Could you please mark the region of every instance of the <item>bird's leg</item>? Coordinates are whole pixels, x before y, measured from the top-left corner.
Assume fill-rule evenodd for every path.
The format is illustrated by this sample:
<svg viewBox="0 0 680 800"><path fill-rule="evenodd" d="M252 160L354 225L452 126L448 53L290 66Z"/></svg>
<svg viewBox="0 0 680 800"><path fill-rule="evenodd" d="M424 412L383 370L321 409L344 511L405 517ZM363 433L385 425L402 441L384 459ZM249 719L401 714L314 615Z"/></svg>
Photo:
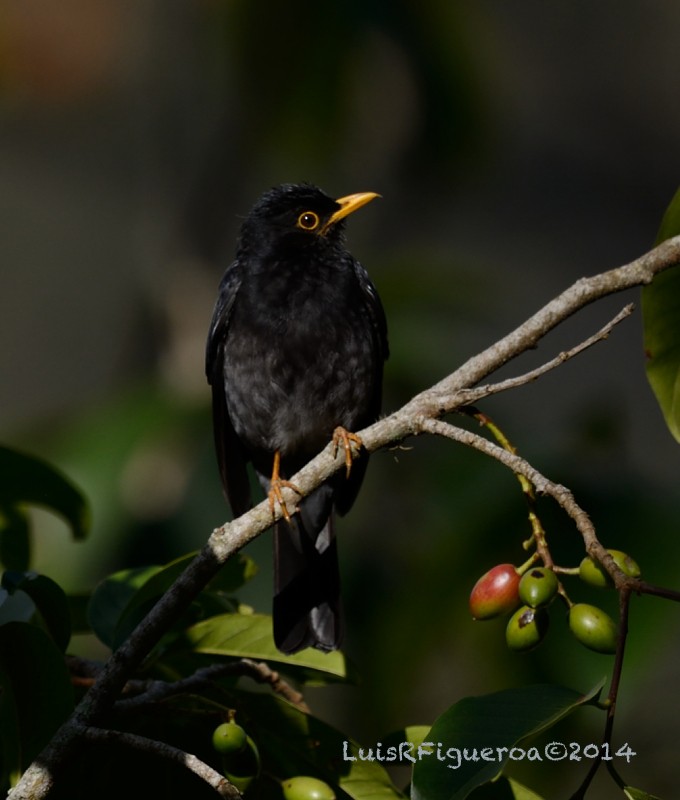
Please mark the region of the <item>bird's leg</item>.
<svg viewBox="0 0 680 800"><path fill-rule="evenodd" d="M298 488L291 482L280 478L280 451L275 451L269 491L268 496L269 503L272 515L275 513L275 503L278 503L281 509L282 515L289 524L291 520L291 515L287 508L282 492L282 488L286 487L291 489L298 494L301 494Z"/></svg>
<svg viewBox="0 0 680 800"><path fill-rule="evenodd" d="M355 434L347 430L339 425L334 431L332 440L334 447L334 457L337 456L337 451L342 443L345 455L346 477L349 477L354 456L352 446L354 446L355 451L359 451L363 444L361 438Z"/></svg>

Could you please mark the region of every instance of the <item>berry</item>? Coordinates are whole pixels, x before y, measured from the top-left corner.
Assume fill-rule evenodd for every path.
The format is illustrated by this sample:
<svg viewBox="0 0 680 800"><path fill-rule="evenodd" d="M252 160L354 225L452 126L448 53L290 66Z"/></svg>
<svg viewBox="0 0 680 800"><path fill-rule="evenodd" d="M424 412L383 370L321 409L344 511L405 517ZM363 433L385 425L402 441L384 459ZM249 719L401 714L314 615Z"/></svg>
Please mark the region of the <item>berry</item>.
<svg viewBox="0 0 680 800"><path fill-rule="evenodd" d="M600 587L610 587L614 585L611 578L598 562L594 561L591 557L587 556L582 561L579 567L579 577L585 582L593 586ZM636 562L624 552L618 550L608 549L607 551L612 557L619 568L629 577L637 578L641 574L640 569Z"/></svg>
<svg viewBox="0 0 680 800"><path fill-rule="evenodd" d="M260 760L258 748L251 737L247 735L245 746L239 751L226 754L222 756L223 774L241 793L245 792L258 774L260 769Z"/></svg>
<svg viewBox="0 0 680 800"><path fill-rule="evenodd" d="M547 633L549 618L545 609L535 609L525 605L519 608L509 620L506 630L506 642L509 648L514 651L527 651L537 646L543 639Z"/></svg>
<svg viewBox="0 0 680 800"><path fill-rule="evenodd" d="M531 569L521 577L518 589L519 595L522 602L533 608L546 605L551 601L557 592L559 587L558 580L555 574L552 570L545 567L537 567Z"/></svg>
<svg viewBox="0 0 680 800"><path fill-rule="evenodd" d="M472 617L477 620L487 620L513 611L519 603L518 588L520 577L515 567L511 564L500 564L491 569L479 578L472 590L469 602L469 606Z"/></svg>
<svg viewBox="0 0 680 800"><path fill-rule="evenodd" d="M286 780L282 783L283 795L286 800L335 800L336 796L334 792L330 786L324 782L316 778L308 776L297 776Z"/></svg>
<svg viewBox="0 0 680 800"><path fill-rule="evenodd" d="M616 652L617 627L613 620L602 610L589 604L581 603L572 606L569 612L569 626L572 633L579 642L588 648L599 653L610 654Z"/></svg>
<svg viewBox="0 0 680 800"><path fill-rule="evenodd" d="M214 748L218 753L225 754L237 753L243 750L247 741L247 735L244 729L239 725L232 721L221 724L213 731L212 742Z"/></svg>

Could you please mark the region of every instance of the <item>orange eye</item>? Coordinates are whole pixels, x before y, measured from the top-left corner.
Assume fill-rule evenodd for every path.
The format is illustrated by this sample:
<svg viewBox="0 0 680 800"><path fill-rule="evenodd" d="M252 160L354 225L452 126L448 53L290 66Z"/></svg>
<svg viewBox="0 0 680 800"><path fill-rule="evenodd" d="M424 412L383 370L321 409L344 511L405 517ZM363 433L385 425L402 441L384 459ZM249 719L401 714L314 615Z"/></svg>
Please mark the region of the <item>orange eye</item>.
<svg viewBox="0 0 680 800"><path fill-rule="evenodd" d="M311 231L315 230L319 226L320 220L318 215L311 211L306 211L299 216L296 225L304 230Z"/></svg>

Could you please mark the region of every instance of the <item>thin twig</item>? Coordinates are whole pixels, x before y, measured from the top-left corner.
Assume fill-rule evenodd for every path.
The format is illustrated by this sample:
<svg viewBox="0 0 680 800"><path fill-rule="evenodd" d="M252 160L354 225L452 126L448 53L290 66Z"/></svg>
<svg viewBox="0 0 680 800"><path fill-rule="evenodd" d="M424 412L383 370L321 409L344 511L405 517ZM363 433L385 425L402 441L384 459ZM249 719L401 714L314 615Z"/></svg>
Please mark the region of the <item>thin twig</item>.
<svg viewBox="0 0 680 800"><path fill-rule="evenodd" d="M53 769L72 755L83 727L95 725L113 705L125 683L159 639L179 618L182 612L230 557L272 525L274 520L268 502L264 501L239 518L214 530L201 552L105 665L98 680L81 701L70 719L63 724L49 744L25 772L11 792L12 800L44 800L54 783ZM399 410L358 433L367 453L398 443L409 436L424 431L423 420L436 418L466 403L461 394L479 383L504 364L537 345L542 337L580 309L607 295L650 283L655 275L680 263L680 235L664 242L631 263L588 278L580 279L506 336L468 361L433 387L417 395ZM290 479L303 498L345 465L344 454L333 454L333 443ZM616 576L617 568L598 540L587 516L574 502L568 490L542 480L543 490L547 487L562 499L561 506L569 510L586 542L586 550ZM292 503L298 499L298 494L284 488L284 498ZM276 507L274 519L281 517L281 509ZM539 492L541 487L528 475ZM529 472L542 478L532 467Z"/></svg>
<svg viewBox="0 0 680 800"><path fill-rule="evenodd" d="M156 680L140 681L128 681L125 686L126 697L116 702L115 707L116 711L126 713L144 706L161 702L179 694L195 693L227 675L242 675L250 677L260 683L268 684L274 692L287 700L305 713L310 712L302 694L296 690L275 671L263 662L256 662L246 657L234 662L215 664L204 667L187 677L174 682Z"/></svg>
<svg viewBox="0 0 680 800"><path fill-rule="evenodd" d="M245 671L255 680L261 683L268 684L274 692L290 702L303 712L308 713L310 710L304 699L303 695L295 689L283 679L277 671L273 670L264 662L256 662L250 659L244 658L240 662Z"/></svg>
<svg viewBox="0 0 680 800"><path fill-rule="evenodd" d="M189 770L212 788L221 797L231 800L241 800L242 796L238 789L222 775L207 764L193 755L166 743L130 733L93 727L87 727L82 731L82 735L86 740L107 745L112 744L121 744L171 761Z"/></svg>
<svg viewBox="0 0 680 800"><path fill-rule="evenodd" d="M561 352L555 357L547 362L523 374L495 383L488 384L460 391L461 399L466 404L473 404L486 397L517 388L537 380L548 372L561 366L594 345L608 338L613 328L633 313L634 304L627 305L611 320L597 332L569 350Z"/></svg>
<svg viewBox="0 0 680 800"><path fill-rule="evenodd" d="M473 432L455 426L447 422L423 417L419 422L419 426L422 431L445 437L475 449L495 459L511 469L516 473L525 477L535 488L538 493L553 497L574 521L587 545L599 545L592 523L588 515L576 502L572 493L567 488L548 479L524 459L483 437Z"/></svg>

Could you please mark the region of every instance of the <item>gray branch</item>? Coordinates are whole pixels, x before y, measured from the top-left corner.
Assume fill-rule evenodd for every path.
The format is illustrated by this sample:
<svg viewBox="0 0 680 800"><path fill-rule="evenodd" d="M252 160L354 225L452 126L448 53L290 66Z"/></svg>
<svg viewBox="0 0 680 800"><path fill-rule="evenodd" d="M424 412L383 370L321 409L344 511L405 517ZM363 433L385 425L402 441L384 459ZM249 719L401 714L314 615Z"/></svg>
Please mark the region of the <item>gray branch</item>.
<svg viewBox="0 0 680 800"><path fill-rule="evenodd" d="M54 782L54 771L64 759L71 757L85 728L98 725L117 699L125 683L149 651L230 557L272 525L273 520L268 501L263 501L241 517L214 530L200 553L126 641L111 657L102 670L95 684L82 700L72 716L58 731L51 742L24 774L10 794L11 800L43 800ZM505 337L469 360L433 387L417 395L400 409L358 433L368 453L398 443L409 436L421 434L428 422L471 402L469 390L500 367L536 345L542 337L580 309L603 297L637 286L649 284L657 273L680 263L680 236L670 239L631 263L591 277L580 279ZM345 464L344 453L335 453L330 444L291 480L304 497ZM589 521L585 515L578 520L588 551L599 556L599 546ZM297 496L291 489L283 489L283 495L292 514ZM566 489L566 494L554 493L555 499L563 506L574 501ZM541 491L541 477L537 472L530 480L536 479ZM575 507L572 515L585 514ZM275 518L281 517L281 509L276 508Z"/></svg>

